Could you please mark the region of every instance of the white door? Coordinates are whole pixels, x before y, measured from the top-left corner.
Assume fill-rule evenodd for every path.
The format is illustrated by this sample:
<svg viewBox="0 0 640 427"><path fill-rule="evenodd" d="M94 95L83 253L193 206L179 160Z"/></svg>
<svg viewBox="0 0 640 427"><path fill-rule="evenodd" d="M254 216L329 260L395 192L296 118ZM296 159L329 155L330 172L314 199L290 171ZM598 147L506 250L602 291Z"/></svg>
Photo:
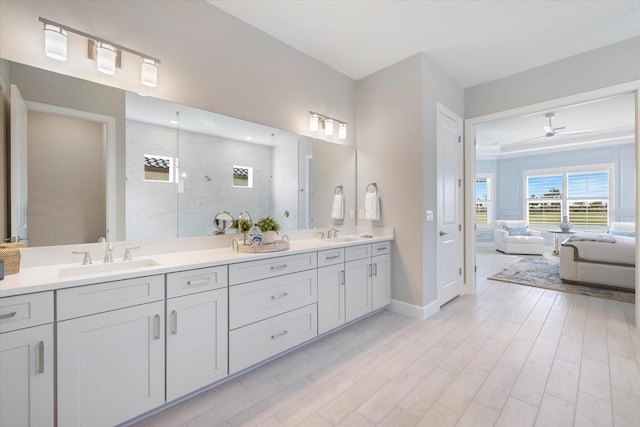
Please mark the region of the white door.
<svg viewBox="0 0 640 427"><path fill-rule="evenodd" d="M462 120L439 103L437 109L437 195L438 199L437 216L437 280L438 302L440 306L462 293L463 275L463 259L462 252L463 248L462 215L462 177L463 173L462 126Z"/></svg>
<svg viewBox="0 0 640 427"><path fill-rule="evenodd" d="M167 361L166 365L167 401L171 401L216 381L227 375L227 356L228 352L227 339L227 288L215 290L176 298L167 300L167 323L166 342Z"/></svg>
<svg viewBox="0 0 640 427"><path fill-rule="evenodd" d="M65 321L57 322L57 408L58 426L114 426L165 403L165 379L164 301L151 303Z"/></svg>
<svg viewBox="0 0 640 427"><path fill-rule="evenodd" d="M345 264L345 286L346 322L349 322L372 311L371 292L371 279L372 273L371 258L359 259L361 260L350 261Z"/></svg>
<svg viewBox="0 0 640 427"><path fill-rule="evenodd" d="M0 426L23 426L27 427L54 426L53 336L53 324L41 326L0 334Z"/></svg>
<svg viewBox="0 0 640 427"><path fill-rule="evenodd" d="M372 257L372 307L373 311L383 307L391 303L390 290L390 266L391 258L390 254L386 254Z"/></svg>
<svg viewBox="0 0 640 427"><path fill-rule="evenodd" d="M11 85L10 90L10 124L11 128L10 145L10 165L11 186L10 190L11 200L10 210L11 220L11 233L10 238L13 243L28 239L27 210L27 117L28 112L27 107L16 85Z"/></svg>
<svg viewBox="0 0 640 427"><path fill-rule="evenodd" d="M318 301L318 334L322 334L339 326L345 324L345 267L344 263L339 263L334 265L318 268L318 281L317 285Z"/></svg>

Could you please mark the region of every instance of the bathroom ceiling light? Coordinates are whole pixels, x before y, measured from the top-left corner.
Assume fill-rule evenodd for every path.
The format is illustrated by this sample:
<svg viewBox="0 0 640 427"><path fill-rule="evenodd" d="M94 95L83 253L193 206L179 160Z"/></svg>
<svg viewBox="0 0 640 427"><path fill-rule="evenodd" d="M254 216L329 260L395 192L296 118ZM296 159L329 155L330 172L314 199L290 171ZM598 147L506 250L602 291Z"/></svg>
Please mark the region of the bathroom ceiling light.
<svg viewBox="0 0 640 427"><path fill-rule="evenodd" d="M341 123L339 124L338 133L338 138L341 139L346 139L347 133L347 128L346 123Z"/></svg>
<svg viewBox="0 0 640 427"><path fill-rule="evenodd" d="M157 87L157 73L158 69L156 61L151 59L142 58L141 65L141 83L146 86L153 87Z"/></svg>
<svg viewBox="0 0 640 427"><path fill-rule="evenodd" d="M97 70L103 73L111 75L115 74L115 68L122 66L121 65L122 52L126 52L138 56L141 60L141 84L151 87L157 87L157 76L160 60L151 56L76 29L71 27L66 26L39 16L39 21L44 24L45 42L45 54L55 59L62 60L67 60L67 45L68 33L72 33L83 37L88 40L88 57L97 61Z"/></svg>
<svg viewBox="0 0 640 427"><path fill-rule="evenodd" d="M47 56L57 60L63 61L67 61L67 31L55 25L44 23L45 49L45 53Z"/></svg>
<svg viewBox="0 0 640 427"><path fill-rule="evenodd" d="M319 118L317 114L311 113L310 116L309 123L309 127L310 131L317 131L319 127Z"/></svg>
<svg viewBox="0 0 640 427"><path fill-rule="evenodd" d="M325 135L328 136L334 135L333 134L333 120L328 118L324 120Z"/></svg>
<svg viewBox="0 0 640 427"><path fill-rule="evenodd" d="M103 42L97 42L96 55L97 70L105 74L112 75L116 74L115 73L117 52L115 47Z"/></svg>

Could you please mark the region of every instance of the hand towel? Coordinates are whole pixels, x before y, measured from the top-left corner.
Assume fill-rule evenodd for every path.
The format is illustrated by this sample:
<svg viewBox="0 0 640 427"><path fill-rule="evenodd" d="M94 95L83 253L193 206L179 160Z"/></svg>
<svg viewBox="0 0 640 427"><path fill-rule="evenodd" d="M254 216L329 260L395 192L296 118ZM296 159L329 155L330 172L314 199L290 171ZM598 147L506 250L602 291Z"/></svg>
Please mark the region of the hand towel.
<svg viewBox="0 0 640 427"><path fill-rule="evenodd" d="M342 194L334 194L331 216L332 219L343 220L344 216L344 198Z"/></svg>
<svg viewBox="0 0 640 427"><path fill-rule="evenodd" d="M367 192L365 195L365 219L369 219L375 221L380 220L380 207L379 198L377 193Z"/></svg>

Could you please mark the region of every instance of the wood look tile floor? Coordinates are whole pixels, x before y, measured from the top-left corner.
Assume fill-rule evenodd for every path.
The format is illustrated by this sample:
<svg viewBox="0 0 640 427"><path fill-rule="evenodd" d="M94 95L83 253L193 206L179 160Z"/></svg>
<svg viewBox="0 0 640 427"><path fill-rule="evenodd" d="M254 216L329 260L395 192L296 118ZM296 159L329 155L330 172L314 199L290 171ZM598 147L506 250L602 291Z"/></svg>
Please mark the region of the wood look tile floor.
<svg viewBox="0 0 640 427"><path fill-rule="evenodd" d="M640 330L634 327L634 308L631 304L487 280L488 276L517 261L521 257L504 255L482 247L478 253L477 295L458 297L441 308L440 312L425 321L415 320L386 310L334 333L164 411L138 422L135 426L438 426L533 426L548 427L575 426L640 426Z"/></svg>

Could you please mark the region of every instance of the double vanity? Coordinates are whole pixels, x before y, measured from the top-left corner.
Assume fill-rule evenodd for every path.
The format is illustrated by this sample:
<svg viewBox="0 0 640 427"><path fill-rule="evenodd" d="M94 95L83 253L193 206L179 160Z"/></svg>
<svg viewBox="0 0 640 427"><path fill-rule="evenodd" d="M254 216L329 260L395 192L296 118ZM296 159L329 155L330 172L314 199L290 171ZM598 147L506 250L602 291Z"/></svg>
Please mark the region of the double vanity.
<svg viewBox="0 0 640 427"><path fill-rule="evenodd" d="M125 422L199 390L210 387L291 349L384 307L390 303L390 253L393 231L367 239L354 236L331 240L309 239L291 240L291 250L278 253L256 254L237 253L228 247L165 252L107 264L77 265L45 265L28 267L0 282L0 426L110 426Z"/></svg>

